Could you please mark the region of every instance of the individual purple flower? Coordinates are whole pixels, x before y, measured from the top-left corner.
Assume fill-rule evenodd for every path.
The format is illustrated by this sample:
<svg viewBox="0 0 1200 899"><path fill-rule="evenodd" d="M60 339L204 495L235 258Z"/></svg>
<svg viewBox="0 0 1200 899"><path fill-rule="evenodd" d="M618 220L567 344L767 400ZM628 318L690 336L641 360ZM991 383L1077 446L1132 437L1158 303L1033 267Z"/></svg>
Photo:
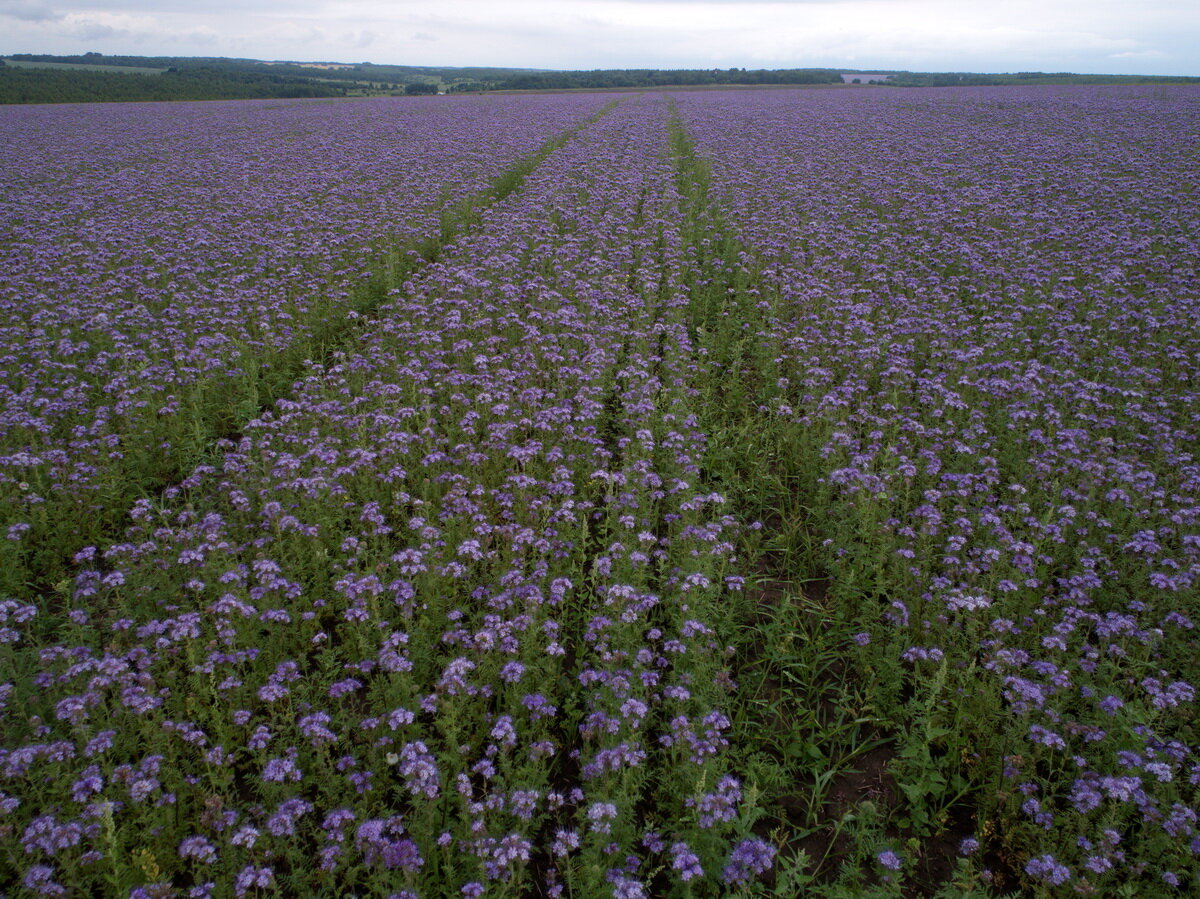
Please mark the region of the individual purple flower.
<svg viewBox="0 0 1200 899"><path fill-rule="evenodd" d="M504 715L498 718L490 733L491 738L501 745L510 748L516 745L518 737L513 720L510 716Z"/></svg>
<svg viewBox="0 0 1200 899"><path fill-rule="evenodd" d="M62 851L78 845L84 836L84 828L76 821L59 822L53 815L45 815L34 819L25 829L21 839L21 845L28 854L39 850L49 856L53 856Z"/></svg>
<svg viewBox="0 0 1200 899"><path fill-rule="evenodd" d="M896 871L900 869L902 865L902 860L892 849L885 849L877 854L876 859L879 865L888 870L892 871Z"/></svg>
<svg viewBox="0 0 1200 899"><path fill-rule="evenodd" d="M262 777L264 781L281 783L290 781L295 782L302 780L302 771L295 765L296 749L290 749L286 757L278 757L268 760L264 768Z"/></svg>
<svg viewBox="0 0 1200 899"><path fill-rule="evenodd" d="M727 775L718 780L716 791L701 796L699 800L691 799L687 800L687 805L697 808L700 814L699 823L702 828L710 828L721 822L733 821L737 814L737 807L743 798L738 778Z"/></svg>
<svg viewBox="0 0 1200 899"><path fill-rule="evenodd" d="M304 799L294 798L281 803L274 814L268 820L266 826L268 831L275 836L293 836L299 818L313 810L313 805Z"/></svg>
<svg viewBox="0 0 1200 899"><path fill-rule="evenodd" d="M1025 872L1035 878L1053 886L1058 886L1068 881L1071 876L1069 868L1058 862L1052 855L1046 854L1030 859L1025 866Z"/></svg>
<svg viewBox="0 0 1200 899"><path fill-rule="evenodd" d="M623 872L610 872L609 879L613 886L612 895L613 899L649 899L649 894L646 890L645 886L638 881L628 876Z"/></svg>
<svg viewBox="0 0 1200 899"><path fill-rule="evenodd" d="M315 749L337 741L337 735L328 726L331 722L330 716L323 712L316 712L301 717L297 723L301 733Z"/></svg>
<svg viewBox="0 0 1200 899"><path fill-rule="evenodd" d="M100 793L103 788L104 782L99 766L93 765L86 768L72 786L72 798L77 802L84 802L92 795Z"/></svg>
<svg viewBox="0 0 1200 899"><path fill-rule="evenodd" d="M251 825L242 825L232 836L230 840L232 845L239 846L249 849L255 845L260 835L259 830Z"/></svg>
<svg viewBox="0 0 1200 899"><path fill-rule="evenodd" d="M516 790L509 796L509 810L518 818L527 821L531 820L536 811L540 795L537 790Z"/></svg>
<svg viewBox="0 0 1200 899"><path fill-rule="evenodd" d="M180 844L178 851L180 857L194 859L204 864L213 864L217 858L216 850L208 840L201 836L193 836L184 839Z"/></svg>
<svg viewBox="0 0 1200 899"><path fill-rule="evenodd" d="M618 817L618 809L613 803L598 802L592 804L587 811L587 817L593 832L606 835L611 833L611 822Z"/></svg>
<svg viewBox="0 0 1200 899"><path fill-rule="evenodd" d="M336 870L340 862L345 853L344 847L336 843L331 843L322 847L319 853L319 862L317 866L319 870L324 872Z"/></svg>
<svg viewBox="0 0 1200 899"><path fill-rule="evenodd" d="M749 881L754 875L763 873L772 867L776 849L760 839L745 839L735 847L723 872L724 881L729 884L739 884Z"/></svg>
<svg viewBox="0 0 1200 899"><path fill-rule="evenodd" d="M352 771L347 776L356 793L360 795L370 792L374 789L373 782L374 772L370 770L364 771Z"/></svg>
<svg viewBox="0 0 1200 899"><path fill-rule="evenodd" d="M425 863L415 843L409 839L400 839L387 842L380 851L379 857L384 867L391 869L400 869L413 872Z"/></svg>
<svg viewBox="0 0 1200 899"><path fill-rule="evenodd" d="M551 852L555 857L564 858L573 851L579 848L581 841L578 833L571 830L560 830L556 831L555 836L551 844Z"/></svg>
<svg viewBox="0 0 1200 899"><path fill-rule="evenodd" d="M328 688L328 695L332 698L340 698L362 688L362 682L356 678L350 677L334 683Z"/></svg>
<svg viewBox="0 0 1200 899"><path fill-rule="evenodd" d="M405 779L406 786L414 796L423 796L428 799L435 799L440 793L440 780L436 759L429 751L425 743L420 741L415 741L405 745L400 751L398 761L398 770Z"/></svg>
<svg viewBox="0 0 1200 899"><path fill-rule="evenodd" d="M703 870L698 857L685 842L676 842L671 846L672 868L679 872L680 879L685 882L689 881L695 878L703 877Z"/></svg>
<svg viewBox="0 0 1200 899"><path fill-rule="evenodd" d="M413 871L422 866L424 862L415 843L404 835L404 830L400 817L394 817L387 819L370 819L362 823L356 830L356 846L362 853L367 864Z"/></svg>
<svg viewBox="0 0 1200 899"><path fill-rule="evenodd" d="M339 808L327 814L322 823L322 828L326 833L326 838L331 841L340 842L345 839L344 829L355 820L355 813L348 808Z"/></svg>
<svg viewBox="0 0 1200 899"><path fill-rule="evenodd" d="M267 889L275 886L274 873L273 869L269 867L256 867L252 865L248 865L240 871L236 878L234 886L236 896L241 897L257 889Z"/></svg>
<svg viewBox="0 0 1200 899"><path fill-rule="evenodd" d="M514 684L520 681L525 671L525 666L521 663L517 661L510 661L503 666L500 673L500 679L506 683Z"/></svg>
<svg viewBox="0 0 1200 899"><path fill-rule="evenodd" d="M1103 795L1093 778L1078 779L1071 789L1070 800L1077 811L1081 813L1087 813L1100 806L1103 800Z"/></svg>
<svg viewBox="0 0 1200 899"><path fill-rule="evenodd" d="M42 865L35 865L27 869L21 884L38 895L45 896L64 896L68 893L65 888L54 880L55 872L50 866Z"/></svg>
<svg viewBox="0 0 1200 899"><path fill-rule="evenodd" d="M259 725L250 736L247 741L248 748L258 751L265 748L271 740L272 736L269 729L264 725Z"/></svg>
<svg viewBox="0 0 1200 899"><path fill-rule="evenodd" d="M510 833L499 840L492 853L493 860L499 865L506 866L521 862L529 862L532 844L520 834Z"/></svg>

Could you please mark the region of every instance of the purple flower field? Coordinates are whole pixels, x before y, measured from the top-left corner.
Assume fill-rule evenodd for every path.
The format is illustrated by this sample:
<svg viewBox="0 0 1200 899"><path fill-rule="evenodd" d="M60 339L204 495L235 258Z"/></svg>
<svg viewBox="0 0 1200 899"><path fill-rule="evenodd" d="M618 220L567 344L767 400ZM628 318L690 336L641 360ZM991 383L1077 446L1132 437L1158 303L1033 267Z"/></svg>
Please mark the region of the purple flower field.
<svg viewBox="0 0 1200 899"><path fill-rule="evenodd" d="M1200 92L1184 87L749 92L4 108L3 206L0 650L0 890L15 896L824 896L1189 895L1200 863L1196 628L1200 607L1200 165ZM873 758L877 785L848 799Z"/></svg>
<svg viewBox="0 0 1200 899"><path fill-rule="evenodd" d="M0 216L4 264L0 269L0 343L4 348L0 494L5 498L4 585L8 590L65 561L54 545L74 530L76 549L98 536L94 523L110 523L124 512L130 490L150 489L187 473L208 441L254 417L277 372L295 369L354 320L363 284L384 250L438 232L441 211L480 189L518 159L604 105L601 97L523 101L463 99L432 107L263 101L157 105L7 107L1 110L5 162L0 171Z"/></svg>

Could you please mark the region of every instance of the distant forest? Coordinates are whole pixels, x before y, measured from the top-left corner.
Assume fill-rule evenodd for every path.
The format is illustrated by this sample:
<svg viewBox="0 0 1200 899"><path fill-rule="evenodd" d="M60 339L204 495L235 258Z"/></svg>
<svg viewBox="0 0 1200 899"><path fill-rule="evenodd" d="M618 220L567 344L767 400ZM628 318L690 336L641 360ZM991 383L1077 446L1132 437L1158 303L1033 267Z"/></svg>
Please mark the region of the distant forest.
<svg viewBox="0 0 1200 899"><path fill-rule="evenodd" d="M165 72L161 74L127 74L104 71L74 71L44 68L20 68L7 65L0 69L0 104L234 99L289 97L324 97L345 96L345 89L310 81L267 75L237 75L199 66L184 72Z"/></svg>
<svg viewBox="0 0 1200 899"><path fill-rule="evenodd" d="M0 60L0 104L366 96L519 90L623 89L675 87L842 84L844 75L857 75L853 70L821 69L750 70L744 69L678 70L643 69L576 71L551 71L474 67L462 68L330 63L267 62L245 59L118 56L88 53L74 56L18 54ZM887 75L886 87L919 87L956 85L1198 83L1199 77L1077 75L1069 73L976 74L964 73L863 72L864 79Z"/></svg>
<svg viewBox="0 0 1200 899"><path fill-rule="evenodd" d="M660 70L654 69L542 72L514 75L501 81L494 89L515 90L595 89L682 86L828 84L842 84L841 70L821 69L751 70L733 68L705 70Z"/></svg>
<svg viewBox="0 0 1200 899"><path fill-rule="evenodd" d="M327 63L323 64L273 63L244 59L113 56L91 53L80 55L17 54L0 60L0 104L273 98L371 96L434 93L450 90L489 90L504 79L528 70L481 68L460 69Z"/></svg>
<svg viewBox="0 0 1200 899"><path fill-rule="evenodd" d="M1200 83L1200 76L1101 75L1090 74L1028 72L1009 74L947 73L925 73L897 72L886 84L902 87L975 86L1025 85L1032 84L1074 84L1078 85L1123 84L1173 84Z"/></svg>

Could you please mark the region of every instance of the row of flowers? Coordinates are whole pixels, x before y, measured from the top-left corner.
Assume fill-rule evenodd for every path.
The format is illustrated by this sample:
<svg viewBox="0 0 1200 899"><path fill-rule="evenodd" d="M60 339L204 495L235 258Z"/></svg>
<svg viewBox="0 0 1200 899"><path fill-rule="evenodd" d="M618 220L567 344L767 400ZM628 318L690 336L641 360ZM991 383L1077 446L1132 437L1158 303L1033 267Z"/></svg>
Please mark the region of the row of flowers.
<svg viewBox="0 0 1200 899"><path fill-rule="evenodd" d="M1200 206L1191 136L1200 120L1200 92L1042 88L909 93L688 95L678 106L712 172L711 195L745 252L740 264L755 287L733 313L747 323L764 428L781 431L797 457L799 503L820 511L817 562L849 616L861 623L858 654L901 735L897 772L909 799L943 811L956 801L970 806L993 884L1105 892L1121 881L1143 881L1147 891L1188 884L1200 850L1195 692L1200 553L1200 463L1196 458L1200 371Z"/></svg>

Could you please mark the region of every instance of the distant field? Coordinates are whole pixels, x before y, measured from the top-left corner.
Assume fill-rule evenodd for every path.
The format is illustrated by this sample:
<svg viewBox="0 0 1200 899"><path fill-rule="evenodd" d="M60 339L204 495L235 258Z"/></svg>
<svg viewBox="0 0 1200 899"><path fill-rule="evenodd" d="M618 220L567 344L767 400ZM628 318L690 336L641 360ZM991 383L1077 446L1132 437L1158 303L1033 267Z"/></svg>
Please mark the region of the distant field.
<svg viewBox="0 0 1200 899"><path fill-rule="evenodd" d="M121 66L97 64L80 64L47 62L20 60L4 57L3 61L6 65L18 68L32 68L55 69L71 71L87 71L124 74L136 74L147 75L160 74L168 70L163 68Z"/></svg>

